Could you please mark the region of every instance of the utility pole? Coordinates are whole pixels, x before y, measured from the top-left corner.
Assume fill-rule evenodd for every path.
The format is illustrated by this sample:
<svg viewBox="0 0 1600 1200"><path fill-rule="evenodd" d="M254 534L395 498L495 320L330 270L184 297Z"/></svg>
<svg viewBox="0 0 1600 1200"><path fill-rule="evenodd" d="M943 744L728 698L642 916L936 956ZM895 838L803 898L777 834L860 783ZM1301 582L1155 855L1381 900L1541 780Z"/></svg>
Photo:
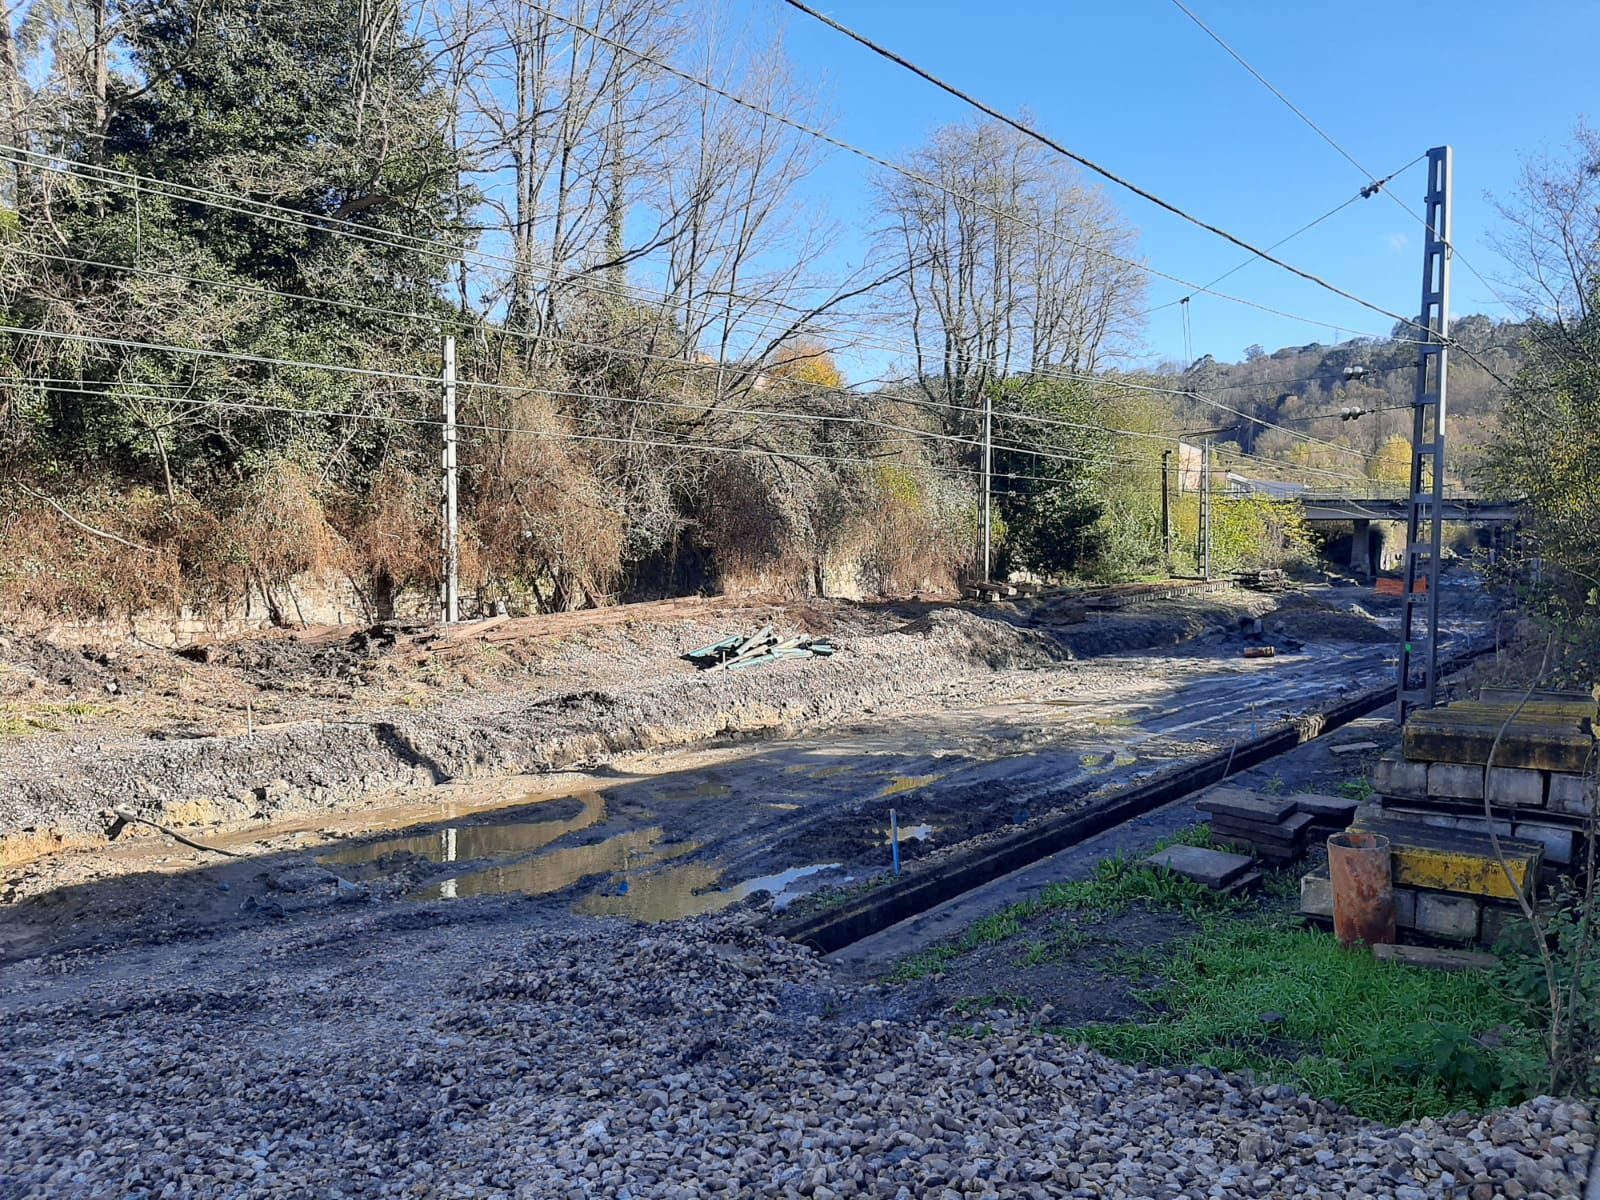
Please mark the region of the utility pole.
<svg viewBox="0 0 1600 1200"><path fill-rule="evenodd" d="M1167 574L1171 575L1172 529L1170 494L1171 463L1172 450L1162 450L1161 482L1161 503L1162 549L1164 568Z"/></svg>
<svg viewBox="0 0 1600 1200"><path fill-rule="evenodd" d="M1447 145L1428 151L1428 188L1425 201L1425 241L1419 342L1413 410L1406 545L1403 563L1403 600L1397 686L1398 718L1403 721L1411 708L1430 708L1436 703L1439 589L1446 434L1449 300L1450 295L1452 151ZM1418 608L1425 610L1419 623Z"/></svg>
<svg viewBox="0 0 1600 1200"><path fill-rule="evenodd" d="M1208 436L1203 443L1200 503L1200 527L1202 574L1204 580L1212 579L1212 439Z"/></svg>
<svg viewBox="0 0 1600 1200"><path fill-rule="evenodd" d="M442 457L443 479L441 525L443 564L443 578L441 588L442 619L447 624L459 621L459 542L457 476L456 395L456 344L454 335L446 335L443 346L442 402Z"/></svg>
<svg viewBox="0 0 1600 1200"><path fill-rule="evenodd" d="M982 437L983 445L982 489L982 530L983 584L991 582L991 541L992 521L991 517L992 467L992 403L990 391L986 388L983 395Z"/></svg>

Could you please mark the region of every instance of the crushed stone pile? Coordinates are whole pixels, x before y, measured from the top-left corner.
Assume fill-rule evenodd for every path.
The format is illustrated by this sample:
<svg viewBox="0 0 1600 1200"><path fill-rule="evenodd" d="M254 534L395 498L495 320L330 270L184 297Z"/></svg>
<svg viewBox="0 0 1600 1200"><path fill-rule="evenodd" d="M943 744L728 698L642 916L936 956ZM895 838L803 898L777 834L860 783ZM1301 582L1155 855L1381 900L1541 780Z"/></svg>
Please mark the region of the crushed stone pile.
<svg viewBox="0 0 1600 1200"><path fill-rule="evenodd" d="M1594 1113L1585 1103L1544 1099L1494 1114L1382 1128L1280 1086L1259 1086L1209 1069L1143 1070L1119 1065L995 1013L986 1032L967 1036L901 1009L905 994L837 984L809 952L767 939L744 912L648 930L619 922L527 929L509 901L237 933L211 943L115 953L93 961L27 963L1 1000L0 1189L7 1197L227 1196L620 1198L732 1196L885 1197L1250 1197L1255 1196L1568 1197L1581 1195L1594 1144Z"/></svg>

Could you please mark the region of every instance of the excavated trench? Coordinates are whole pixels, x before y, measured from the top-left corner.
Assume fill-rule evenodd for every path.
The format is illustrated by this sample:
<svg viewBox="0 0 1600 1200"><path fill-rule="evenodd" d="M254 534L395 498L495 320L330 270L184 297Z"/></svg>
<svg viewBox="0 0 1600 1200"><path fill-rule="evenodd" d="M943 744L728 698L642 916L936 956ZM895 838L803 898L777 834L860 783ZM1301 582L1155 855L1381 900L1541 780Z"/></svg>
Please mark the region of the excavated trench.
<svg viewBox="0 0 1600 1200"><path fill-rule="evenodd" d="M223 863L149 835L122 850L121 875L35 891L0 912L0 957L14 957L123 938L166 937L340 904L424 906L513 893L550 917L615 916L656 921L700 914L767 897L780 908L822 887L857 889L883 879L891 861L891 826L898 825L902 863L930 865L1158 783L1197 762L1385 684L1392 671L1392 652L1380 623L1331 620L1340 640L1300 641L1316 631L1302 615L1273 634L1283 651L1270 659L1244 659L1238 626L1217 626L1165 653L1109 655L1098 660L992 672L978 703L860 716L825 730L625 757L592 771L461 781L402 792L403 803L332 816L307 816L215 835L218 843L251 856ZM1458 648L1484 626L1473 602L1451 631Z"/></svg>

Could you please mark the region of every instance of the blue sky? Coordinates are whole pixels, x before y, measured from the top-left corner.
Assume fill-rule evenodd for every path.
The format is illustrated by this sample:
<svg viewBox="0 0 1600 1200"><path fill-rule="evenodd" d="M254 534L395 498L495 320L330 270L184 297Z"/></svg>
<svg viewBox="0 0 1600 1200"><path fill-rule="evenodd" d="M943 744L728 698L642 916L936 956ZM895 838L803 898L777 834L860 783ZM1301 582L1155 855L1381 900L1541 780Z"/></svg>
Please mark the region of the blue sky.
<svg viewBox="0 0 1600 1200"><path fill-rule="evenodd" d="M1267 246L1355 193L1367 181L1167 0L964 2L956 0L828 0L822 10L1008 113L1029 110L1037 127L1075 150L1248 241ZM1363 164L1382 177L1434 145L1449 143L1455 150L1455 242L1462 255L1493 281L1508 270L1487 242L1499 220L1484 193L1509 194L1525 154L1560 150L1579 116L1600 117L1596 75L1600 35L1600 0L1469 0L1424 6L1358 0L1318 3L1185 0L1194 11ZM776 0L762 0L783 12L788 49L802 78L815 80L843 139L889 157L902 154L942 124L974 116L962 103ZM1276 253L1394 312L1413 314L1419 305L1422 226L1387 198L1360 201ZM1204 283L1247 257L1242 251L1108 184L1124 215L1142 231L1141 252L1151 266ZM1191 302L1193 351L1232 361L1252 342L1274 347L1335 340L1336 330L1272 315L1202 295ZM1219 285L1219 289L1335 326L1344 334L1386 334L1392 322L1258 261ZM809 184L846 231L840 255L858 255L871 220L867 162L833 151ZM1172 306L1153 314L1147 332L1147 361L1183 357L1181 310ZM1458 261L1452 312L1508 314ZM1414 214L1419 211L1425 176L1419 163L1391 185ZM1148 294L1151 306L1178 298L1186 289L1155 279Z"/></svg>

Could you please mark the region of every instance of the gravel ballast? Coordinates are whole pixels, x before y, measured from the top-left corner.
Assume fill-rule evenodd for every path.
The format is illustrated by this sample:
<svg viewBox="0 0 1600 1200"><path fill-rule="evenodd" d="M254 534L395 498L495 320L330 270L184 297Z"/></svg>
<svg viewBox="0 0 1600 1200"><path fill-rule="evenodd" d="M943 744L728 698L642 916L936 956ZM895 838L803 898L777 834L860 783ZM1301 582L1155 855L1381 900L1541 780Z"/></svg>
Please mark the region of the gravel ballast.
<svg viewBox="0 0 1600 1200"><path fill-rule="evenodd" d="M355 908L211 939L13 965L1 1002L3 1073L0 1192L7 1197L755 1197L1323 1197L1581 1197L1594 1146L1594 1111L1582 1102L1541 1099L1507 1111L1383 1128L1296 1093L1207 1070L1141 1070L1117 1064L995 1012L974 1033L918 1012L916 991L844 986L810 952L766 937L749 911L661 927L549 918L517 899L393 910Z"/></svg>

